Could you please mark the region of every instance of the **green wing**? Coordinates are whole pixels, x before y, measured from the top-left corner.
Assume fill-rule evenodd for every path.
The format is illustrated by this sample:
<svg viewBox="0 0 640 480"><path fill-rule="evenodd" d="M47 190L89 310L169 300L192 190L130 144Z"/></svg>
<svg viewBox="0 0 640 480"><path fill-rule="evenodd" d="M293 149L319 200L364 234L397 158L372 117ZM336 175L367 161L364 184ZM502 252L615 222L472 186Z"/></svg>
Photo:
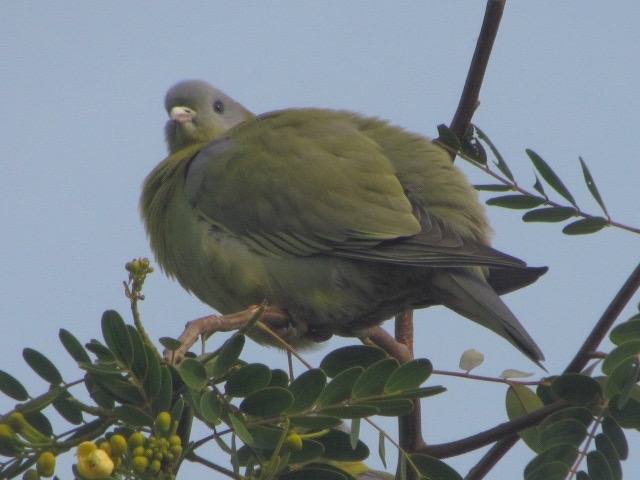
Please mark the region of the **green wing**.
<svg viewBox="0 0 640 480"><path fill-rule="evenodd" d="M393 161L375 140L361 132L358 124L347 111L310 110L285 110L264 115L235 127L203 148L190 163L184 187L189 199L212 228L226 231L236 236L262 254L270 256L307 256L323 252L336 256L389 263L426 266L450 266L479 265L524 267L524 263L456 233L442 221L430 214L425 207L411 204L397 176Z"/></svg>

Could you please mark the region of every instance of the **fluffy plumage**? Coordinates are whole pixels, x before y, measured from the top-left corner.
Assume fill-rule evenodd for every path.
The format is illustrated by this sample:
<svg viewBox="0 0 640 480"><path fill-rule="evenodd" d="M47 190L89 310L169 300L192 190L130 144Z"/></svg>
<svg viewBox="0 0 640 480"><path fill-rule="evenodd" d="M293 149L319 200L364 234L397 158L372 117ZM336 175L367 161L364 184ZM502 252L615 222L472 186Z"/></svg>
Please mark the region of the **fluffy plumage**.
<svg viewBox="0 0 640 480"><path fill-rule="evenodd" d="M475 191L445 151L427 139L381 121L346 111L314 109L288 109L255 116L234 100L203 81L179 82L167 92L165 103L170 118L165 131L170 154L146 177L140 206L152 247L163 270L206 303L226 315L265 301L286 311L297 325L306 326L299 330L300 339L322 340L334 334L357 335L404 310L442 304L503 336L536 363L544 357L538 347L498 295L531 284L547 269L527 267L522 261L490 248L490 226Z"/></svg>

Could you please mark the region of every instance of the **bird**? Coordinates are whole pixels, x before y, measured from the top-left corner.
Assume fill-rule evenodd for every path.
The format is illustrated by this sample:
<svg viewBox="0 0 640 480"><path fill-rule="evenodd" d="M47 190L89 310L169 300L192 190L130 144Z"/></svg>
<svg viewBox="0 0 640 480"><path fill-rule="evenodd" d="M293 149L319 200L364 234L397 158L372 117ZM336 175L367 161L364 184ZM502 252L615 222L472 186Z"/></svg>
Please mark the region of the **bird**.
<svg viewBox="0 0 640 480"><path fill-rule="evenodd" d="M548 268L530 267L521 260L491 248L492 230L478 194L444 148L426 137L408 131L385 120L345 110L313 108L291 108L256 115L217 88L202 80L184 80L169 88L164 103L169 117L164 130L169 154L144 180L139 208L156 260L165 274L176 279L187 290L225 316L265 302L286 312L290 322L283 330L292 345L301 347L326 340L333 335L360 337L393 316L407 310L442 305L500 335L538 365L545 356L499 295L533 284Z"/></svg>

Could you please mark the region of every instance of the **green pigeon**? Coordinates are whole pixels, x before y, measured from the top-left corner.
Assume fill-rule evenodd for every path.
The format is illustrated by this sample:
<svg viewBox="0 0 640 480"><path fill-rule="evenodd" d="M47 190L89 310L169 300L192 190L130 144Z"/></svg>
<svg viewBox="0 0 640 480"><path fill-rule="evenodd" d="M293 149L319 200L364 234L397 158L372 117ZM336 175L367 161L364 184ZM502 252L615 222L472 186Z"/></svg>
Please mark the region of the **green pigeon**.
<svg viewBox="0 0 640 480"><path fill-rule="evenodd" d="M536 363L543 359L543 353L499 296L530 284L546 271L546 267L527 267L524 262L490 247L491 227L476 192L445 150L428 139L381 120L348 111L310 108L280 110L257 116L213 86L198 80L185 80L170 88L164 104L170 117L165 130L169 154L145 179L141 201L141 212L152 247L160 267L186 289L224 315L266 302L288 313L287 339L295 346L325 340L332 335L359 336L402 311L441 304L499 334Z"/></svg>

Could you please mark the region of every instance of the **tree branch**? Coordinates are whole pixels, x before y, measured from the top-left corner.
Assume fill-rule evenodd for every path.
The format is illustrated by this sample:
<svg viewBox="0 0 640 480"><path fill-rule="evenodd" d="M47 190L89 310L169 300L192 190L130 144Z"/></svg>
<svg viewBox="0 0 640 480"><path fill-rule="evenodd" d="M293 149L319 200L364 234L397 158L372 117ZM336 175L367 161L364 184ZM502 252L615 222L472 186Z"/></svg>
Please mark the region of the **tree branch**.
<svg viewBox="0 0 640 480"><path fill-rule="evenodd" d="M450 125L450 129L459 139L463 138L479 102L479 94L493 46L503 13L506 0L488 0L483 23L459 103L457 109ZM452 161L456 154L452 153Z"/></svg>
<svg viewBox="0 0 640 480"><path fill-rule="evenodd" d="M553 413L567 407L568 403L561 401L557 401L544 407L522 416L514 420L500 424L490 429L463 439L443 444L426 446L418 453L423 453L436 458L447 458L463 454L481 448L507 436L536 425Z"/></svg>

